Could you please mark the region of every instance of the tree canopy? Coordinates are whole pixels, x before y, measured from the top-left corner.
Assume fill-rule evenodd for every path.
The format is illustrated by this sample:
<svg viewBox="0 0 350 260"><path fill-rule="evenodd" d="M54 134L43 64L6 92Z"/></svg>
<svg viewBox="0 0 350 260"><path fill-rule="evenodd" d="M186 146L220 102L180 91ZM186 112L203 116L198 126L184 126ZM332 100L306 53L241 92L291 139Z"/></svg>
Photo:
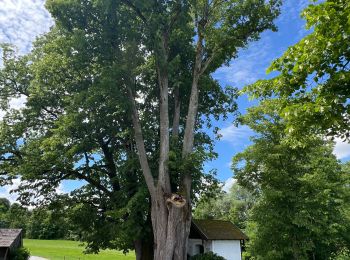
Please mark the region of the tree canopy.
<svg viewBox="0 0 350 260"><path fill-rule="evenodd" d="M256 202L252 208L247 229L250 235L249 252L258 259L328 259L332 254L337 252L349 245L349 220L346 206L350 195L349 191L348 172L344 171L334 155L332 144L319 138L304 139L303 146L292 147L284 139L286 138L284 121L274 111L275 107L264 104L248 110L250 111L242 120L258 134L252 138L253 144L233 157L233 170L240 184L256 195ZM268 240L270 246L265 246Z"/></svg>
<svg viewBox="0 0 350 260"><path fill-rule="evenodd" d="M349 139L350 135L349 129L350 123L349 111L350 79L350 51L349 47L350 27L349 17L350 13L350 6L347 0L329 0L312 4L302 12L302 16L306 21L306 28L312 31L295 45L290 47L282 56L274 61L268 70L270 72L278 72L277 76L267 80L261 80L245 88L245 92L249 94L254 98L258 98L266 102L275 98L280 101L275 103L280 115L286 120L286 132L292 137L295 144L306 135L318 133Z"/></svg>
<svg viewBox="0 0 350 260"><path fill-rule="evenodd" d="M238 50L247 46L249 42L259 39L259 33L269 29L276 30L273 21L279 15L280 0L216 1L113 1L86 0L78 2L69 0L49 0L46 5L56 23L49 32L37 40L30 54L18 57L10 47L4 45L3 52L4 67L0 73L1 107L8 111L1 123L0 133L1 145L1 180L3 184L20 175L23 184L18 189L22 201L29 203L32 197L37 201L55 199L55 190L62 180L84 180L84 185L65 198L81 203L76 208L78 222L89 231L85 233L93 249L100 247L129 248L138 248L140 243L154 241L155 259L184 259L186 255L186 244L191 217L192 194L211 189L214 179L210 174L203 174L202 167L204 161L214 157L212 141L203 126L211 127L214 121L236 111L235 90L229 87L223 88L209 74L238 55ZM26 97L25 107L18 111L8 109L8 101L17 97ZM103 240L100 235L104 230L108 235ZM84 214L91 217L79 222ZM153 229L153 237L149 229L151 221Z"/></svg>

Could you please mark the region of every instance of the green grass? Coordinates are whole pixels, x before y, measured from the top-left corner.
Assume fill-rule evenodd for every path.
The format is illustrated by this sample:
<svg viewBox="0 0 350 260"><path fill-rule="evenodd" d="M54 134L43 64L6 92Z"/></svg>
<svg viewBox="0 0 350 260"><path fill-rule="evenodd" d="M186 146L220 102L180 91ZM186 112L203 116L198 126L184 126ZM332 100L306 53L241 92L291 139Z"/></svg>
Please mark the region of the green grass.
<svg viewBox="0 0 350 260"><path fill-rule="evenodd" d="M135 256L133 252L126 255L119 251L111 250L104 250L97 254L83 254L84 246L81 246L79 242L74 241L58 240L44 240L24 239L24 247L28 248L32 256L39 256L47 258L51 260L115 260L134 260Z"/></svg>

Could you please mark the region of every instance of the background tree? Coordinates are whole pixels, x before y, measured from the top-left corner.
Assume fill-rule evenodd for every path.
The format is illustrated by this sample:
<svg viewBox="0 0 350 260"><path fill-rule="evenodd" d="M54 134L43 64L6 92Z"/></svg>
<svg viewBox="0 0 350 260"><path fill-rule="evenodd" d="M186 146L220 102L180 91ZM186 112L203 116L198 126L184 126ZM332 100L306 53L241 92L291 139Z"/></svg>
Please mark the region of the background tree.
<svg viewBox="0 0 350 260"><path fill-rule="evenodd" d="M349 223L346 216L345 206L348 200L347 196L349 183L344 180L346 176L340 164L332 153L333 146L320 138L310 135L308 140L304 139L303 146L293 148L285 140L285 123L276 113L275 106L270 103L264 103L257 107L250 109L248 114L243 118L244 122L258 134L252 139L253 144L244 151L236 155L233 160L233 169L240 184L248 189L259 197L251 212L249 227L251 234L249 246L250 253L258 259L328 259L331 255L349 244ZM268 240L269 246L265 246Z"/></svg>
<svg viewBox="0 0 350 260"><path fill-rule="evenodd" d="M294 144L302 143L303 136L307 138L309 133L325 133L330 136L337 136L348 139L350 135L350 118L349 114L350 108L348 100L350 96L350 51L349 47L350 23L349 19L350 11L349 1L343 0L329 0L311 4L302 14L306 21L306 28L313 31L295 45L290 47L283 55L272 63L268 71L276 71L279 75L268 80L261 80L250 86L246 87L245 91L255 98L266 99L278 98L279 102L275 104L279 110L279 115L285 119L286 125L286 133L293 137Z"/></svg>
<svg viewBox="0 0 350 260"><path fill-rule="evenodd" d="M198 202L195 207L194 213L194 217L198 219L214 219L229 220L240 228L244 230L246 228L247 222L249 219L249 213L251 209L254 205L256 199L254 195L246 189L239 185L240 184L235 183L230 189L227 193L218 191L215 197L202 196Z"/></svg>
<svg viewBox="0 0 350 260"><path fill-rule="evenodd" d="M0 198L0 228L4 228L8 227L8 224L6 220L6 215L11 205L9 200L5 198Z"/></svg>
<svg viewBox="0 0 350 260"><path fill-rule="evenodd" d="M47 240L54 239L75 239L74 232L72 229L72 226L68 218L70 208L60 206L56 204L54 208L52 204L50 207L45 206L37 207L30 211L30 216L23 222L26 223L26 237L32 239L43 239Z"/></svg>
<svg viewBox="0 0 350 260"><path fill-rule="evenodd" d="M0 198L0 228L10 228L21 229L23 230L23 234L26 235L27 225L27 221L31 214L28 209L24 207L17 203L13 203L11 204L9 200L5 198Z"/></svg>
<svg viewBox="0 0 350 260"><path fill-rule="evenodd" d="M9 224L8 228L22 229L25 236L26 232L26 226L27 220L30 216L30 213L27 208L26 208L22 206L18 203L13 203L9 209L6 215L7 221Z"/></svg>

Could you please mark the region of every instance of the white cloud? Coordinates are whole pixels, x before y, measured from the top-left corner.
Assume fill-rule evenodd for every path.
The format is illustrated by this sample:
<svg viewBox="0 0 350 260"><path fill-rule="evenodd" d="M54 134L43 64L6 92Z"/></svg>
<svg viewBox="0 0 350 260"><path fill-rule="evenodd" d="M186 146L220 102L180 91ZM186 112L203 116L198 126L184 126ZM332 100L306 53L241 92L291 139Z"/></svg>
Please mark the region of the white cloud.
<svg viewBox="0 0 350 260"><path fill-rule="evenodd" d="M335 142L334 153L338 159L342 159L349 158L350 156L350 143L346 142L344 142L339 138L335 138Z"/></svg>
<svg viewBox="0 0 350 260"><path fill-rule="evenodd" d="M6 198L12 203L16 202L18 195L16 192L12 192L11 194L11 191L17 189L21 183L21 179L19 178L12 180L12 184L11 185L7 185L0 187L0 198L4 197L5 198ZM69 192L65 186L64 183L60 183L58 187L56 189L56 193L61 195Z"/></svg>
<svg viewBox="0 0 350 260"><path fill-rule="evenodd" d="M236 183L236 179L235 179L231 177L232 178L228 178L225 182L222 188L223 191L228 192L229 192L232 186Z"/></svg>
<svg viewBox="0 0 350 260"><path fill-rule="evenodd" d="M291 19L294 20L298 19L300 17L301 11L305 9L310 3L310 1L308 0L290 0L288 1L284 1L284 2L282 6L282 14L277 20L277 21L288 24L289 23L291 22Z"/></svg>
<svg viewBox="0 0 350 260"><path fill-rule="evenodd" d="M20 53L25 53L29 51L32 45L32 43L38 35L42 34L48 31L53 24L53 21L48 12L44 6L45 0L0 0L0 42L10 43L18 47Z"/></svg>
<svg viewBox="0 0 350 260"><path fill-rule="evenodd" d="M283 3L281 14L276 21L277 26L281 29L276 33L272 33L269 31L263 32L259 41L250 43L247 49L241 49L238 54L238 58L231 61L229 67L223 66L216 71L213 75L216 79L221 80L236 87L242 87L254 83L259 79L266 78L266 70L272 61L283 54L287 46L283 42L284 38L293 39L288 45L292 45L301 39L307 32L305 29L305 22L300 19L300 12L309 4L309 0L287 0ZM293 23L293 27L290 31L291 23Z"/></svg>
<svg viewBox="0 0 350 260"><path fill-rule="evenodd" d="M232 161L231 161L227 163L226 162L226 166L229 168L233 167L232 166Z"/></svg>
<svg viewBox="0 0 350 260"><path fill-rule="evenodd" d="M269 56L272 53L269 51L270 41L270 37L265 37L264 39L258 42L251 43L248 48L240 51L238 58L231 61L229 66L222 66L214 73L214 77L225 81L229 84L232 84L236 87L241 87L253 83L264 75L265 70L268 66L270 61Z"/></svg>
<svg viewBox="0 0 350 260"><path fill-rule="evenodd" d="M21 97L16 98L12 98L9 102L9 108L12 109L20 109L25 107L26 99L27 98L23 95L19 96ZM6 112L7 111L4 111L0 110L0 120L5 116Z"/></svg>
<svg viewBox="0 0 350 260"><path fill-rule="evenodd" d="M6 185L2 187L0 187L0 197L3 197L8 199L11 203L15 202L18 196L18 194L16 193L11 193L10 194L11 190L17 189L21 182L20 179L14 179L12 185Z"/></svg>
<svg viewBox="0 0 350 260"><path fill-rule="evenodd" d="M247 126L240 126L236 127L235 125L232 125L225 128L222 128L219 132L219 133L222 137L221 138L222 141L226 141L231 143L234 144L240 143L240 144L249 142L249 137L253 136L254 134L253 130L252 130Z"/></svg>

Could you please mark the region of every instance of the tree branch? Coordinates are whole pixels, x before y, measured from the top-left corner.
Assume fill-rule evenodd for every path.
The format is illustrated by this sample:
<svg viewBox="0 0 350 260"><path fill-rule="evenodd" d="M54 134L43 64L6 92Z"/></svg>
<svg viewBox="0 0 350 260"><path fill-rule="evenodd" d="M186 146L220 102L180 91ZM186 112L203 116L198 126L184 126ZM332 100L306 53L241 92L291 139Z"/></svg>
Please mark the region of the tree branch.
<svg viewBox="0 0 350 260"><path fill-rule="evenodd" d="M169 33L172 29L180 14L182 10L181 7L181 0L176 2L178 3L177 4L176 9L177 9L174 15L171 17L168 29L168 31Z"/></svg>
<svg viewBox="0 0 350 260"><path fill-rule="evenodd" d="M107 164L107 168L108 168L107 174L109 177L112 183L112 186L115 191L120 190L120 185L118 180L117 179L117 171L115 163L113 158L113 154L111 150L108 146L108 140L106 143L101 139L100 138L99 142L104 155L104 158ZM109 142L111 140L110 138Z"/></svg>
<svg viewBox="0 0 350 260"><path fill-rule="evenodd" d="M143 137L141 125L139 121L139 117L131 87L127 85L128 96L131 106L131 115L134 128L134 133L136 145L138 151L138 155L143 174L147 186L150 193L152 197L155 197L156 192L155 191L154 179L151 173L151 172L146 152L144 145L144 139Z"/></svg>
<svg viewBox="0 0 350 260"><path fill-rule="evenodd" d="M145 24L147 24L147 20L145 16L142 13L140 9L136 6L129 0L121 0L124 4L130 7L137 15Z"/></svg>
<svg viewBox="0 0 350 260"><path fill-rule="evenodd" d="M109 190L99 182L83 174L76 170L64 170L70 175L74 175L78 178L86 181L91 185L102 191L111 196L112 194L113 193Z"/></svg>
<svg viewBox="0 0 350 260"><path fill-rule="evenodd" d="M178 138L179 132L179 128L180 114L181 104L179 94L179 86L176 86L174 90L174 111L173 120L172 133L172 137L174 138Z"/></svg>
<svg viewBox="0 0 350 260"><path fill-rule="evenodd" d="M210 57L206 59L202 65L201 69L199 73L201 75L205 72L208 66L209 66L215 55L215 52L213 52L213 53Z"/></svg>
<svg viewBox="0 0 350 260"><path fill-rule="evenodd" d="M158 179L165 193L171 193L170 179L168 170L169 150L170 145L169 142L169 115L168 108L169 110L168 101L168 72L162 68L158 61L157 67L158 77L160 92L160 96L159 98L160 102L159 106L160 112L160 144L159 167L159 174ZM161 43L164 45L167 39L163 39L164 43ZM165 46L162 47L165 49Z"/></svg>

